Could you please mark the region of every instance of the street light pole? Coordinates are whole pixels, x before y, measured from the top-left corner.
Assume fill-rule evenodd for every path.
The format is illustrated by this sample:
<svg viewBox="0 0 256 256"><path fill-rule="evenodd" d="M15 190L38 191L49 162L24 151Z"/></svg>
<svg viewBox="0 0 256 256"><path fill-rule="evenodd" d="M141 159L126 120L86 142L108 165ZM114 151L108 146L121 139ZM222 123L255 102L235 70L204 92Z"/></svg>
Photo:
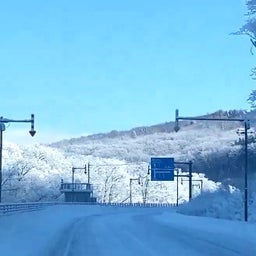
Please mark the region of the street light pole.
<svg viewBox="0 0 256 256"><path fill-rule="evenodd" d="M0 118L0 204L2 201L2 151L3 131L5 131L5 123L31 123L31 128L29 132L32 137L34 136L36 132L34 129L34 114L31 114L31 119L19 120L9 119L1 117Z"/></svg>
<svg viewBox="0 0 256 256"><path fill-rule="evenodd" d="M209 121L224 121L243 122L244 124L244 136L245 140L244 145L244 219L247 223L248 219L248 134L249 124L249 120L245 118L214 118L194 117L181 117L180 118L178 109L176 109L175 114L175 125L174 129L177 133L180 129L178 120L190 120Z"/></svg>
<svg viewBox="0 0 256 256"><path fill-rule="evenodd" d="M74 192L76 188L75 181L75 177L74 177L76 169L77 170L84 170L84 174L88 173L87 172L86 167L86 163L84 167L72 167L72 204L74 201L74 193L76 192Z"/></svg>
<svg viewBox="0 0 256 256"><path fill-rule="evenodd" d="M0 124L0 202L1 204L2 190L2 141L3 131L5 130L5 126L4 124Z"/></svg>
<svg viewBox="0 0 256 256"><path fill-rule="evenodd" d="M87 170L86 163L84 167L72 167L72 185L74 190L75 179L74 178L75 170L84 170L84 174L87 174ZM88 179L88 184L89 182L89 177ZM89 167L89 164L88 165Z"/></svg>
<svg viewBox="0 0 256 256"><path fill-rule="evenodd" d="M247 223L248 219L248 135L247 131L249 127L248 126L248 120L246 121L245 119L244 123L245 135L244 149L245 155L244 169L245 167L244 176L244 218Z"/></svg>

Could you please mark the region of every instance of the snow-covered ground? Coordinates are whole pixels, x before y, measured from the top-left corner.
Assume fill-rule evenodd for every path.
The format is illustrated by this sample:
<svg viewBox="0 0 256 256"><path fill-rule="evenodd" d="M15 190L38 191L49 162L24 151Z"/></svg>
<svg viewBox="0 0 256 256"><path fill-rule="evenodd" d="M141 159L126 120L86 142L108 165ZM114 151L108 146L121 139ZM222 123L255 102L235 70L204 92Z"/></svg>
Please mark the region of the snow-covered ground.
<svg viewBox="0 0 256 256"><path fill-rule="evenodd" d="M214 255L227 256L236 255L251 256L256 255L256 225L239 221L223 220L204 217L187 216L176 213L176 208L154 208L114 207L67 205L52 206L40 211L25 213L20 213L8 216L0 216L0 241L1 255L8 256L51 256L110 255L141 255L176 255L181 256Z"/></svg>

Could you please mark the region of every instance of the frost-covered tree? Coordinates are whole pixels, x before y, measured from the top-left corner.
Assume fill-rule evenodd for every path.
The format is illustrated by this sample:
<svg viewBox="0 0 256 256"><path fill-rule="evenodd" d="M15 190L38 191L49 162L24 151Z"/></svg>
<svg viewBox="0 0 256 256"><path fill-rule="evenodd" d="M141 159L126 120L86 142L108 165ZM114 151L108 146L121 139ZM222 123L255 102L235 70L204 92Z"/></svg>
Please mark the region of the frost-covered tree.
<svg viewBox="0 0 256 256"><path fill-rule="evenodd" d="M248 12L247 11L246 16L249 18L245 21L247 22L241 27L237 33L238 34L247 34L253 42L254 43L255 38L256 40L256 21L255 17L256 13L256 0L248 0L246 3L247 8Z"/></svg>
<svg viewBox="0 0 256 256"><path fill-rule="evenodd" d="M247 8L248 12L246 13L247 19L244 25L235 33L233 34L240 35L248 35L251 42L251 48L250 50L253 55L256 49L256 0L247 0L246 3ZM256 102L255 104L256 98L256 90L253 90L250 94L248 99L247 100L250 105L252 110L256 110ZM253 67L251 71L251 75L252 79L256 80L256 67Z"/></svg>
<svg viewBox="0 0 256 256"><path fill-rule="evenodd" d="M250 94L248 99L247 100L250 105L251 109L254 110L256 109L256 90L253 90ZM256 73L256 69L255 67L255 71Z"/></svg>
<svg viewBox="0 0 256 256"><path fill-rule="evenodd" d="M147 203L149 191L149 176L144 176L146 177L141 177L140 179L141 191L142 195L143 203Z"/></svg>
<svg viewBox="0 0 256 256"><path fill-rule="evenodd" d="M256 47L256 0L247 0L246 4L248 12L245 14L247 17L247 19L244 25L240 28L238 32L234 33L236 34L241 35L248 35L251 41L252 45L251 51L253 55L253 48ZM255 75L256 68L253 69Z"/></svg>

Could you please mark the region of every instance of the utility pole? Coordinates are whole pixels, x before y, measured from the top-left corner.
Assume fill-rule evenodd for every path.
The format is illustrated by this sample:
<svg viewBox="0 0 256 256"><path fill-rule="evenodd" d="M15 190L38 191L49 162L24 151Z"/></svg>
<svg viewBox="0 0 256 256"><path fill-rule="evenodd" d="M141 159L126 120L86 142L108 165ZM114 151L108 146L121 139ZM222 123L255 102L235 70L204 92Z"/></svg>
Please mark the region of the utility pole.
<svg viewBox="0 0 256 256"><path fill-rule="evenodd" d="M34 136L36 132L34 129L34 114L31 114L31 119L19 120L9 119L1 117L0 118L0 204L2 201L2 148L3 142L2 144L3 138L3 131L5 131L5 123L31 123L31 128L29 132L32 137Z"/></svg>

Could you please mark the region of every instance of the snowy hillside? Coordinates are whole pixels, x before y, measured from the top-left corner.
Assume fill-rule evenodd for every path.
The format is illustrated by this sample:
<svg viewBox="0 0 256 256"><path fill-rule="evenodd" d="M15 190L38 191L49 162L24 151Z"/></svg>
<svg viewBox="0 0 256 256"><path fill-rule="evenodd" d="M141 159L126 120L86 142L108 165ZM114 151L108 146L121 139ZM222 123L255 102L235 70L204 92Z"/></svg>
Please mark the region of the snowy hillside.
<svg viewBox="0 0 256 256"><path fill-rule="evenodd" d="M224 150L230 146L238 137L235 130L227 131L223 131L219 129L214 129L206 128L198 130L190 129L187 127L177 133L174 132L170 133L158 133L150 135L145 135L134 138L127 137L123 137L115 139L110 138L89 140L83 143L67 143L54 146L55 147L63 150L68 153L73 153L77 154L90 155L106 158L113 158L124 159L128 161L137 162L143 161L148 162L151 156L167 155L171 155L180 160L193 160L198 152L206 155L217 149L220 150Z"/></svg>
<svg viewBox="0 0 256 256"><path fill-rule="evenodd" d="M85 156L73 153L66 154L56 149L40 145L29 146L23 148L13 144L5 144L3 155L4 164L3 173L3 201L37 201L42 200L46 201L53 200L63 200L59 190L60 183L61 179L67 182L71 182L71 169L73 166L78 167L84 166L85 163L90 163L90 179L94 187L95 193L99 201L106 202L120 202L124 201L128 202L130 191L129 183L131 178L141 178L141 185L136 181L132 183L132 196L133 202L143 202L143 199L149 202L176 203L176 182L151 182L147 174L148 166L148 162L132 163L115 159L107 159L91 156ZM193 178L203 180L203 191L212 191L216 189L218 185L204 177L204 174L199 174L195 173ZM179 179L179 202L183 202L188 200L188 183ZM80 171L75 174L75 182L87 182L87 176ZM201 191L200 186L195 186L193 191L194 195L198 195Z"/></svg>
<svg viewBox="0 0 256 256"><path fill-rule="evenodd" d="M236 129L228 130L223 130L217 127L211 128L204 127L198 130L193 126L184 127L184 128L177 133L173 132L169 133L158 133L150 135L144 135L133 138L129 137L110 138L94 139L83 142L77 141L76 143L72 140L68 143L54 145L54 147L62 150L67 154L71 154L100 157L105 158L115 158L121 160L125 160L129 162L149 162L151 157L156 156L170 156L174 157L176 161L194 161L194 169L198 172L203 172L211 179L218 181L232 177L240 177L242 166L241 158L244 156L242 152L243 146L235 143L241 139L236 133Z"/></svg>

